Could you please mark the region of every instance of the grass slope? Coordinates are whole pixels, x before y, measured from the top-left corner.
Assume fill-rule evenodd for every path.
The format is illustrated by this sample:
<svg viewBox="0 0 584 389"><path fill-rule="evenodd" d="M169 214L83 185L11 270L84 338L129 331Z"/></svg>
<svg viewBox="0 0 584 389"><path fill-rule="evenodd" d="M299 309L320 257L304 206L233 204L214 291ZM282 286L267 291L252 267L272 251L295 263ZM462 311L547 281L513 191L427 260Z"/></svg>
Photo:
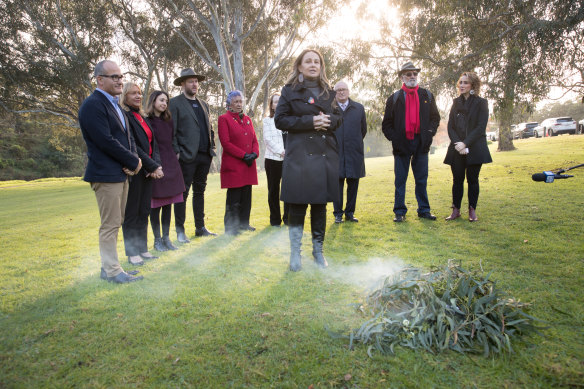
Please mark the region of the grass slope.
<svg viewBox="0 0 584 389"><path fill-rule="evenodd" d="M584 136L563 136L554 138L519 140L515 152L497 153L492 146L494 163L483 166L478 213L480 221L472 224L463 219L448 223L442 219L450 213L450 168L442 164L444 150L430 157L429 198L438 222L418 220L411 176L406 199L410 210L407 223L393 224L393 158L367 159L367 177L361 180L357 210L358 224L334 225L330 204L325 251L331 267L321 272L310 261L310 238L305 231L303 272L287 272L289 246L286 229L269 228L265 175L253 195L252 222L259 230L231 239L224 237L198 239L139 268L146 280L130 285L114 285L99 280L98 214L94 196L87 183L74 179L57 179L32 182L4 182L0 186L0 387L279 387L343 387L360 388L403 387L535 387L582 386L584 353L583 308L584 243L582 214L584 169L574 170L575 178L550 184L531 182L531 173L584 162ZM340 332L359 326L363 320L348 304L361 301L370 282L402 264L426 267L445 264L449 258L462 259L464 267L482 266L510 295L533 304L532 314L550 323L545 337L533 337L514 344L515 355L487 358L447 352L438 356L399 348L395 357L377 355L369 359L363 346L350 351L345 341L329 338L324 326ZM206 197L207 224L210 229L221 233L225 194L219 187L219 176L210 176ZM186 232L195 232L191 214ZM119 254L124 254L120 234Z"/></svg>

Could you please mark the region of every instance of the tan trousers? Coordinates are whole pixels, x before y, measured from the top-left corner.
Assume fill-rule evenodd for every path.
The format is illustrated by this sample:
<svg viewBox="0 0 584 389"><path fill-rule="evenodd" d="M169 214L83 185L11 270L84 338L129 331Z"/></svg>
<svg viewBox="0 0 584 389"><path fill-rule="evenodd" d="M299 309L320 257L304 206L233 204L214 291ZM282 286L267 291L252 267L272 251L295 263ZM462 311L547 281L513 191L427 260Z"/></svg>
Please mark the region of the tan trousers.
<svg viewBox="0 0 584 389"><path fill-rule="evenodd" d="M94 182L90 184L95 193L101 218L101 225L99 231L99 243L102 266L108 277L115 277L124 270L120 265L117 252L117 246L118 232L123 222L124 218L128 191L128 180L117 183L106 183Z"/></svg>

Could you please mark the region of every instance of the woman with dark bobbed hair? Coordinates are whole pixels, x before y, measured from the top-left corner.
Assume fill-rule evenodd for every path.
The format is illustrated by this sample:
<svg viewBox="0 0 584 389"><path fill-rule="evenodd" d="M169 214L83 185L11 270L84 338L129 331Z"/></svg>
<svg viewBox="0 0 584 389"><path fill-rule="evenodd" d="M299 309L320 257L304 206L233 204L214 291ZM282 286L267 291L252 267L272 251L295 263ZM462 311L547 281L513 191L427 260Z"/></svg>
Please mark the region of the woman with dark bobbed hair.
<svg viewBox="0 0 584 389"><path fill-rule="evenodd" d="M469 221L474 222L478 220L476 210L479 194L479 174L483 163L493 162L486 141L486 130L489 114L488 101L478 96L480 91L481 83L479 77L473 72L463 72L457 83L457 88L460 94L454 101L450 111L448 125L448 133L451 141L444 162L450 165L453 177L452 194L452 214L445 219L449 221L456 219L461 216L460 210L464 189L464 180L466 175L468 187Z"/></svg>
<svg viewBox="0 0 584 389"><path fill-rule="evenodd" d="M318 51L306 48L296 59L286 84L282 90L280 99L276 109L275 122L277 128L288 132L286 144L286 154L283 162L281 200L289 204L288 224L291 249L290 262L290 271L297 271L301 269L301 242L307 206L311 205L311 225L313 249L312 254L317 265L323 268L329 266L323 255L323 248L326 226L326 204L338 198L339 159L337 139L334 133L341 123L341 116L335 101L336 93L331 87L326 77L324 59Z"/></svg>

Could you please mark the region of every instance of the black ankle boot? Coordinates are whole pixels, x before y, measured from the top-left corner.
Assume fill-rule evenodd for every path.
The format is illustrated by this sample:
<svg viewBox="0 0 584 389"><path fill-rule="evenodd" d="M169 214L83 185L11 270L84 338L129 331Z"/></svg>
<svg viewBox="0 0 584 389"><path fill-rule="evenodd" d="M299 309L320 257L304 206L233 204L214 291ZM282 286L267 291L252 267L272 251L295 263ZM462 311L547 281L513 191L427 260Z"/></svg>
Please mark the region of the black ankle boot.
<svg viewBox="0 0 584 389"><path fill-rule="evenodd" d="M154 249L160 252L163 252L168 250L164 243L163 244L162 238L155 238L154 245Z"/></svg>
<svg viewBox="0 0 584 389"><path fill-rule="evenodd" d="M168 235L162 237L162 243L168 251L169 250L176 250L179 249L175 246L173 244Z"/></svg>

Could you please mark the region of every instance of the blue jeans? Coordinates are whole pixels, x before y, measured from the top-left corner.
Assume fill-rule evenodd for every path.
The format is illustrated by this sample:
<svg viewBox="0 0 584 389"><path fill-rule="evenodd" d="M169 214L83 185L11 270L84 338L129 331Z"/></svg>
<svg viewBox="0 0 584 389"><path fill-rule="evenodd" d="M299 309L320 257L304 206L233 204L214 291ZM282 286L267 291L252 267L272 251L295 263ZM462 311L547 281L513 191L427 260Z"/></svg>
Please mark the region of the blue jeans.
<svg viewBox="0 0 584 389"><path fill-rule="evenodd" d="M396 215L404 215L408 212L405 203L405 197L406 185L410 164L411 166L415 181L415 193L418 205L417 213L420 214L430 212L430 207L427 192L428 164L428 153L422 153L418 144L415 148L415 152L408 153L407 155L394 155L395 191L394 206L393 210Z"/></svg>

